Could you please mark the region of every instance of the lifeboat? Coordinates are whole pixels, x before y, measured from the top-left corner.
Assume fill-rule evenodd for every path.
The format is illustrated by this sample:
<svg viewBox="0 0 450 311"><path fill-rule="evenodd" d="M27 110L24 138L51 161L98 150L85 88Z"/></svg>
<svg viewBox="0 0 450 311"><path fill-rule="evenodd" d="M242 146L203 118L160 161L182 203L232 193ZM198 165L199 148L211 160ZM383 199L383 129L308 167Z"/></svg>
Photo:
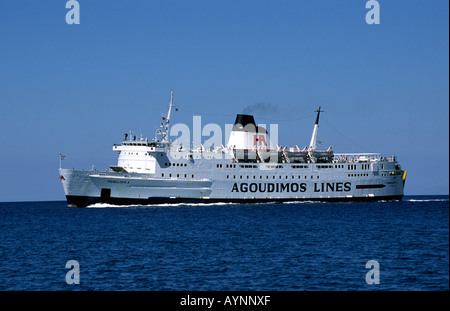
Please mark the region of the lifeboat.
<svg viewBox="0 0 450 311"><path fill-rule="evenodd" d="M302 150L299 149L297 145L296 148L289 148L289 150L285 150L284 152L290 163L303 163L307 162L308 158L308 154L307 147L306 147Z"/></svg>

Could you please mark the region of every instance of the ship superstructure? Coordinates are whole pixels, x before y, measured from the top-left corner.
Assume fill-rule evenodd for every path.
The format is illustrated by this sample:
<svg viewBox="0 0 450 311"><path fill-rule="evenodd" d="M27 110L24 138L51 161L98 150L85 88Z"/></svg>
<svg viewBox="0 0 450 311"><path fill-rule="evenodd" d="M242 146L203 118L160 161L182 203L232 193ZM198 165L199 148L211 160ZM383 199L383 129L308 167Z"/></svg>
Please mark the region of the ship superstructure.
<svg viewBox="0 0 450 311"><path fill-rule="evenodd" d="M163 117L159 131L153 141L126 134L122 143L113 146L113 150L119 153L117 164L105 171L58 169L69 206L83 207L96 203L107 203L120 205L192 202L267 202L311 200L326 201L380 200L401 199L407 171L402 170L395 157L383 157L378 153L334 153L331 147L325 150L317 150L317 136L321 107L317 111L316 120L309 146L302 148L273 146L268 131L263 127L257 126L252 115L238 114L226 146L216 146L212 147L176 145L169 137L170 121L173 105L173 94L172 92L167 116Z"/></svg>

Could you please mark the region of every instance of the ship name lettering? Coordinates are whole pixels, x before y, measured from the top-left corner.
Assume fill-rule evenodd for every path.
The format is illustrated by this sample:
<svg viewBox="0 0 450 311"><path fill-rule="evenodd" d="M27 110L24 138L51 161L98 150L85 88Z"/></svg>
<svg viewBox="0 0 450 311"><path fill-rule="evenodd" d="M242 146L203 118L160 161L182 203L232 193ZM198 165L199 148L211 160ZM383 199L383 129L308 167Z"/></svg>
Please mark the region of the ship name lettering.
<svg viewBox="0 0 450 311"><path fill-rule="evenodd" d="M109 183L120 184L125 184L128 182L126 181L121 181L111 180L106 181Z"/></svg>
<svg viewBox="0 0 450 311"><path fill-rule="evenodd" d="M314 183L314 192L340 192L344 191L346 192L351 191L351 183L349 182L341 183L343 182L338 182L336 183Z"/></svg>
<svg viewBox="0 0 450 311"><path fill-rule="evenodd" d="M279 193L288 192L294 193L299 192L307 192L307 183L238 183L234 183L231 192L244 193L250 192L255 193L257 192L262 193L281 192ZM331 183L325 182L321 183L314 183L313 188L314 192L347 192L351 191L351 182L333 182Z"/></svg>
<svg viewBox="0 0 450 311"><path fill-rule="evenodd" d="M308 189L306 183L249 183L251 184L245 183L234 183L231 192L244 192L242 193L251 192L253 193L258 192L269 192L267 193L276 192L304 192Z"/></svg>

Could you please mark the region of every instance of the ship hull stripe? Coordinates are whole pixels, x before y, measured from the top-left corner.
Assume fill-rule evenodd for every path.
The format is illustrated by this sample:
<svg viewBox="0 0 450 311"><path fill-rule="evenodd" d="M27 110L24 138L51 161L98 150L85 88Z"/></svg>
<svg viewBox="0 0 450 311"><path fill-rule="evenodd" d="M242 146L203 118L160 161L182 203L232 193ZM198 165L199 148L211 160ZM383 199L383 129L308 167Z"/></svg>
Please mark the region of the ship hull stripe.
<svg viewBox="0 0 450 311"><path fill-rule="evenodd" d="M83 196L75 196L70 195L66 196L69 207L86 207L93 204L99 203L103 203L115 205L150 205L171 203L175 204L184 203L252 203L275 202L273 203L282 202L310 201L331 202L342 202L365 201L396 200L401 200L404 195L375 196L355 197L316 198L276 198L269 199L263 198L259 199L249 198L244 199L234 198L226 198L222 199L218 198L211 199L189 198L177 198L157 197L153 197L145 199L111 197L107 198Z"/></svg>
<svg viewBox="0 0 450 311"><path fill-rule="evenodd" d="M379 188L383 188L386 186L382 184L374 184L372 185L356 185L356 189L368 189Z"/></svg>

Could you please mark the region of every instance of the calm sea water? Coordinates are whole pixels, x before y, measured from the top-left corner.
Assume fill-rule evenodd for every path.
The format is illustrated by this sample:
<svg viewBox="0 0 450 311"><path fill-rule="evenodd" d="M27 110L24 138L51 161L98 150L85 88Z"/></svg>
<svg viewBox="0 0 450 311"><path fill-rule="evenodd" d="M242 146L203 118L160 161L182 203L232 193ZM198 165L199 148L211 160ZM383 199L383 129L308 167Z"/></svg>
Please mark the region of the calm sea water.
<svg viewBox="0 0 450 311"><path fill-rule="evenodd" d="M352 203L302 203L280 204L189 204L118 207L101 204L82 209L67 208L65 202L44 202L0 203L0 290L185 290L189 291L206 290L258 290L290 291L315 290L449 290L449 196L412 196L398 202ZM68 260L79 261L80 285L67 285L66 280ZM379 262L379 284L366 284L366 275L371 269L365 266L370 259Z"/></svg>

